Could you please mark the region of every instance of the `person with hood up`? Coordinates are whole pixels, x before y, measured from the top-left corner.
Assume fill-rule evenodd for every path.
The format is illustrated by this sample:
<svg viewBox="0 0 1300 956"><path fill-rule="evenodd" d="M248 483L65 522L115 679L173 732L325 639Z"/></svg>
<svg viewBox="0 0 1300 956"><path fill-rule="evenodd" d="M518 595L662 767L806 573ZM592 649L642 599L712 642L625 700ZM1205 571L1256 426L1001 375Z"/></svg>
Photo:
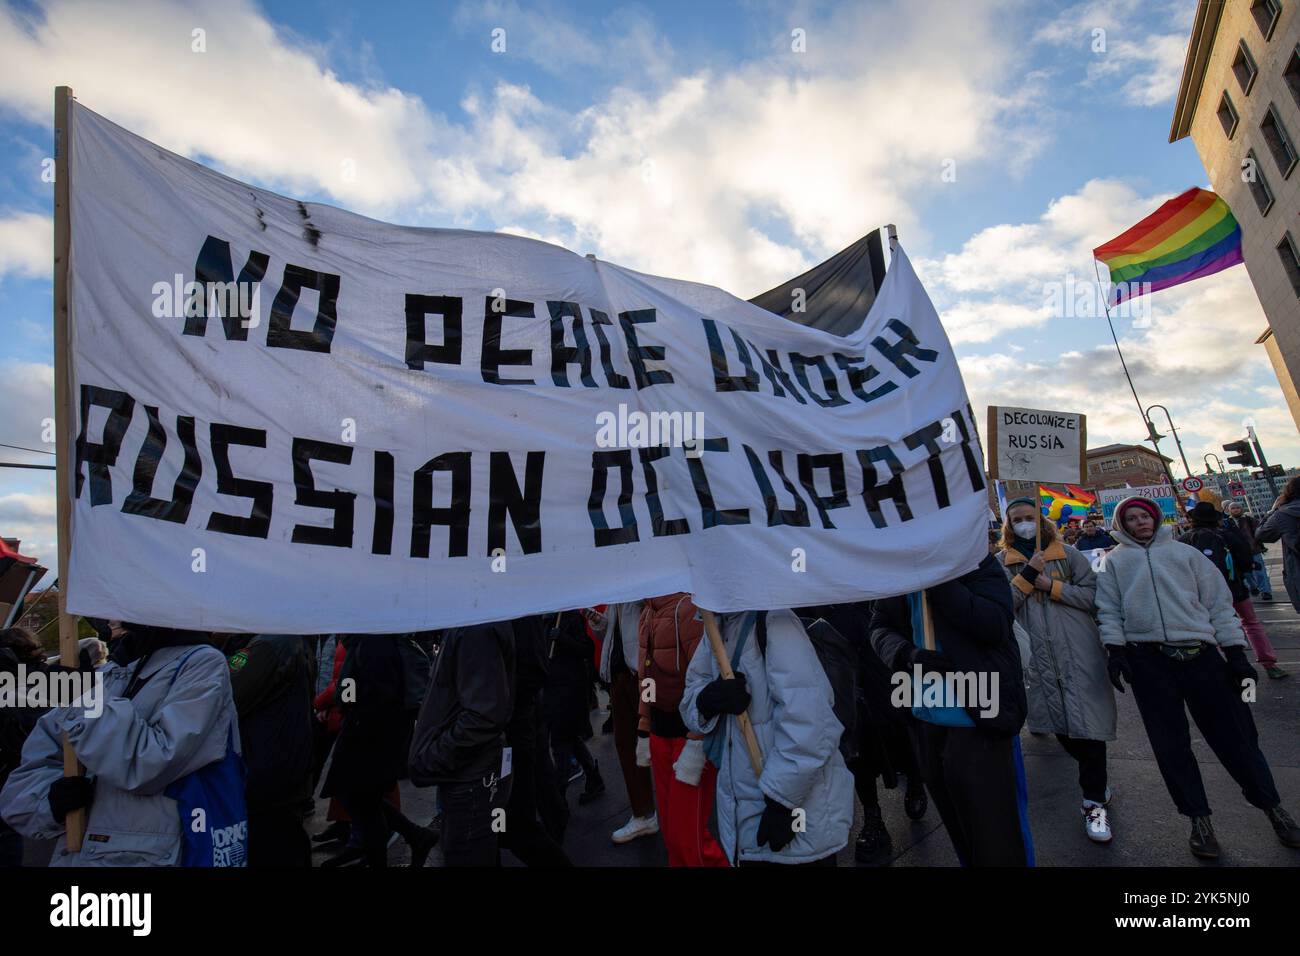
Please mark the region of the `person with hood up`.
<svg viewBox="0 0 1300 956"><path fill-rule="evenodd" d="M1231 594L1221 572L1199 550L1176 543L1155 502L1132 495L1117 505L1112 532L1118 541L1098 576L1098 615L1112 683L1121 693L1130 684L1163 778L1179 813L1191 819L1190 850L1200 858L1217 859L1220 849L1210 821L1211 810L1191 743L1186 711L1190 713L1205 740L1251 804L1264 811L1282 844L1300 849L1300 829L1282 805L1267 761L1259 747L1256 727L1243 695L1257 680L1245 653L1246 639L1232 606Z"/></svg>
<svg viewBox="0 0 1300 956"><path fill-rule="evenodd" d="M637 745L638 765L651 766L658 817L670 866L728 866L726 855L706 827L713 805L717 769L705 757L703 734L690 731L678 712L688 667L704 635L702 617L689 595L680 592L644 600L638 631L638 683L641 688Z"/></svg>
<svg viewBox="0 0 1300 956"><path fill-rule="evenodd" d="M853 779L837 746L844 729L834 714L834 693L810 639L792 610L720 614L721 636L735 674L734 679L723 679L710 642L700 640L688 669L679 711L688 731L709 736L706 748L717 769L716 815L721 845L733 865L785 864L835 866L837 853L848 843L853 815ZM762 774L756 776L737 716L747 711L762 757Z"/></svg>
<svg viewBox="0 0 1300 956"><path fill-rule="evenodd" d="M108 664L95 673L102 676L102 712L97 716L80 706L54 707L38 721L22 750L22 764L12 771L0 795L0 817L29 839L58 839L50 866L176 866L182 859L182 830L177 801L164 793L168 786L240 749L237 720L226 657L198 633L126 623ZM79 809L88 810L80 852L70 852L66 840L66 814ZM64 777L62 744L65 733L86 773L83 777Z"/></svg>
<svg viewBox="0 0 1300 956"><path fill-rule="evenodd" d="M1252 603L1247 575L1252 567L1254 557L1250 543L1242 533L1224 522L1223 516L1211 501L1200 501L1189 511L1190 529L1176 538L1179 542L1194 547L1211 559L1223 576L1230 590L1233 607L1259 663L1271 679L1289 678L1288 672L1278 666L1276 654Z"/></svg>
<svg viewBox="0 0 1300 956"><path fill-rule="evenodd" d="M1028 724L1031 733L1052 733L1077 763L1085 834L1093 842L1106 843L1113 839L1107 809L1111 793L1107 785L1106 742L1116 740L1117 715L1107 664L1095 618L1097 578L1089 557L1057 539L1055 526L1043 517L1038 503L1028 497L1008 502L999 559L1011 583L1016 620L1030 636L1031 655L1026 671Z"/></svg>
<svg viewBox="0 0 1300 956"><path fill-rule="evenodd" d="M1256 533L1256 541L1262 544L1281 542L1283 546L1283 579L1287 594L1296 612L1300 614L1300 475L1289 480L1276 500L1271 511Z"/></svg>
<svg viewBox="0 0 1300 956"><path fill-rule="evenodd" d="M246 797L248 812L248 866L253 867L311 867L311 843L304 826L303 806L311 798L313 744L312 707L315 678L314 659L306 639L298 635L232 635L223 639L221 646L227 657L247 772Z"/></svg>
<svg viewBox="0 0 1300 956"><path fill-rule="evenodd" d="M445 867L499 866L500 822L511 797L513 751L505 742L512 711L516 669L515 632L510 621L451 628L443 634L433 664L429 687L419 712L409 751L410 780L417 786L438 786L443 813L442 846Z"/></svg>
<svg viewBox="0 0 1300 956"><path fill-rule="evenodd" d="M894 672L952 675L977 678L986 674L987 701L945 700L936 707L916 700L922 693L912 686L912 712L917 719L911 727L921 774L963 866L1033 866L1033 846L1028 823L1027 794L1019 737L1027 709L1019 646L1014 638L1011 589L996 557L987 554L975 569L955 579L919 592L881 600L874 605L871 642L878 655ZM934 648L927 648L925 615L929 611Z"/></svg>

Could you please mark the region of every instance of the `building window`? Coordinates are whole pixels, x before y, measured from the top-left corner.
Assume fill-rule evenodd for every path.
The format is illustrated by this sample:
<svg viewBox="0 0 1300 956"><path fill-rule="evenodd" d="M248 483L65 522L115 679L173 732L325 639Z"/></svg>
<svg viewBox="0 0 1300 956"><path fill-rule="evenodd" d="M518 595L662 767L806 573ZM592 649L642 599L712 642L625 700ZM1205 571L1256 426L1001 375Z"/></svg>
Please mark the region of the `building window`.
<svg viewBox="0 0 1300 956"><path fill-rule="evenodd" d="M1226 91L1224 91L1217 111L1217 115L1226 136L1231 140L1238 125L1238 115Z"/></svg>
<svg viewBox="0 0 1300 956"><path fill-rule="evenodd" d="M1285 271L1297 296L1300 297L1300 256L1294 241L1289 232L1284 234L1277 247L1277 251Z"/></svg>
<svg viewBox="0 0 1300 956"><path fill-rule="evenodd" d="M1267 215L1273 203L1273 195L1253 150L1249 150L1242 164L1242 178L1248 185L1261 215Z"/></svg>
<svg viewBox="0 0 1300 956"><path fill-rule="evenodd" d="M1130 467L1134 467L1137 463L1136 458L1125 458L1120 461L1120 468Z"/></svg>
<svg viewBox="0 0 1300 956"><path fill-rule="evenodd" d="M1292 53L1283 74L1286 83L1298 107L1300 107L1300 44Z"/></svg>
<svg viewBox="0 0 1300 956"><path fill-rule="evenodd" d="M1250 11L1261 33L1266 41L1270 39L1280 16L1280 5L1279 0L1253 0Z"/></svg>
<svg viewBox="0 0 1300 956"><path fill-rule="evenodd" d="M1244 96L1248 95L1255 81L1258 71L1253 58L1244 40L1239 42L1238 50L1232 65L1232 70L1238 81Z"/></svg>
<svg viewBox="0 0 1300 956"><path fill-rule="evenodd" d="M1284 178L1288 178L1297 161L1296 152L1274 105L1270 103L1267 111L1260 125L1265 140Z"/></svg>

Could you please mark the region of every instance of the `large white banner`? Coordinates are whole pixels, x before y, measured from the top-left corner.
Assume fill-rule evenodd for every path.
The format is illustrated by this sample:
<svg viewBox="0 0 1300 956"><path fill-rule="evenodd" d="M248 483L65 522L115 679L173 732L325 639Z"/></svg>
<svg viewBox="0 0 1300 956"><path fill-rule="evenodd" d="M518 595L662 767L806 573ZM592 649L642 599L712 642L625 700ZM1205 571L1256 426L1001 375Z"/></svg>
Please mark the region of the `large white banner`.
<svg viewBox="0 0 1300 956"><path fill-rule="evenodd" d="M73 107L71 288L77 472L69 588L71 612L205 630L256 632L400 632L686 591L717 612L884 597L938 583L973 569L986 552L987 503L979 442L956 361L935 310L900 249L860 329L845 338L792 323L713 287L646 275L527 238L467 231L402 227L259 190L160 149L80 106Z"/></svg>

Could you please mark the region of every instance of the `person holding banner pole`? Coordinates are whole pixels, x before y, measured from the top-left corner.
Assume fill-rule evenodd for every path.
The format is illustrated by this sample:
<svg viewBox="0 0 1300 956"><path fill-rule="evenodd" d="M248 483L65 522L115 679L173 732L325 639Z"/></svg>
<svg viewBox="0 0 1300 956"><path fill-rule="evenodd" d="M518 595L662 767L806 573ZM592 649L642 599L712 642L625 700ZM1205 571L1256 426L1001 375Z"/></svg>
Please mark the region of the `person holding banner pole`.
<svg viewBox="0 0 1300 956"><path fill-rule="evenodd" d="M1027 790L1018 736L1027 710L1019 647L1014 637L1012 599L1005 575L994 556L988 554L974 571L927 590L876 601L873 611L871 642L878 655L901 681L899 706L909 706L917 719L910 727L921 773L962 866L1033 866L1033 846L1028 823ZM988 699L963 699L957 691L981 680L993 691ZM942 694L929 694L925 688L942 687Z"/></svg>
<svg viewBox="0 0 1300 956"><path fill-rule="evenodd" d="M29 839L57 839L50 866L183 866L185 847L207 838L212 865L244 866L247 824L241 780L236 793L224 788L220 794L231 813L219 822L215 811L210 815L214 830L197 835L173 788L191 779L196 772L225 760L240 763L241 746L236 708L226 657L202 633L127 623L125 634L116 644L109 664L95 672L103 680L96 707L89 693L71 706L53 708L39 719L22 749L22 763L11 772L0 794L0 818ZM65 734L88 775L64 777L61 747ZM67 824L75 811L86 812L86 838L78 850L73 847ZM219 855L211 849L217 831L228 839Z"/></svg>
<svg viewBox="0 0 1300 956"><path fill-rule="evenodd" d="M1026 671L1029 730L1034 733L1054 733L1065 751L1077 761L1085 834L1092 842L1107 843L1113 838L1107 811L1111 793L1107 785L1106 742L1116 740L1117 712L1095 617L1097 577L1087 556L1058 540L1054 526L1040 514L1036 501L1021 497L1009 503L998 557L1011 584L1016 619L1030 636L1031 655Z"/></svg>
<svg viewBox="0 0 1300 956"><path fill-rule="evenodd" d="M708 639L700 641L690 662L678 711L689 732L705 735L705 751L717 770L716 816L722 848L733 866L772 865L835 866L837 853L848 843L853 815L853 779L837 746L843 729L834 713L834 691L807 634L792 610L752 611L717 615L717 632L711 626L711 613L703 612ZM724 676L733 664L734 677Z"/></svg>

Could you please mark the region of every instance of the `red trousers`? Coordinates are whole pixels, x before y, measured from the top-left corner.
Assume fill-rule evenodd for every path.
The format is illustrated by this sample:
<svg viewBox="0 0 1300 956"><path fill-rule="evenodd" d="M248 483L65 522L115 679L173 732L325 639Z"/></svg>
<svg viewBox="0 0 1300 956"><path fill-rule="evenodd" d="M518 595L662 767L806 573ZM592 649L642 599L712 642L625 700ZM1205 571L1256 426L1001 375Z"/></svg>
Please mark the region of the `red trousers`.
<svg viewBox="0 0 1300 956"><path fill-rule="evenodd" d="M650 740L651 765L658 811L658 822L667 850L669 867L730 866L725 853L706 828L714 800L717 770L711 763L706 763L698 786L691 786L676 779L672 767L686 744L686 738L667 738L651 734Z"/></svg>
<svg viewBox="0 0 1300 956"><path fill-rule="evenodd" d="M1233 604L1248 639L1256 654L1258 663L1266 667L1276 664L1277 660L1275 652L1264 629L1255 612L1251 599L1248 597L1244 600Z"/></svg>

